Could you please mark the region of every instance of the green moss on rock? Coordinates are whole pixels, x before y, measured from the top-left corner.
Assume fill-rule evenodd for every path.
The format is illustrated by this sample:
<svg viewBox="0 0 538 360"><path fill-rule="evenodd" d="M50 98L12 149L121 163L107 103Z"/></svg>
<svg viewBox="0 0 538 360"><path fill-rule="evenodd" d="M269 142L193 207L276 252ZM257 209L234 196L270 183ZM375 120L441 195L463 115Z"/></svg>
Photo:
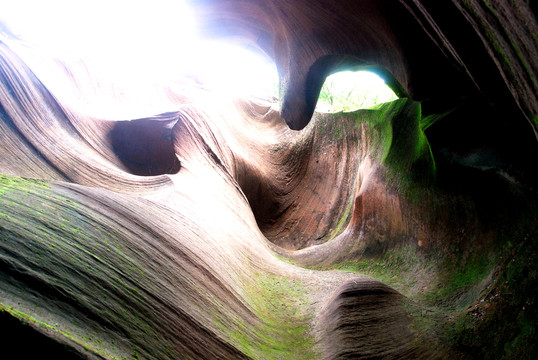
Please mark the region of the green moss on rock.
<svg viewBox="0 0 538 360"><path fill-rule="evenodd" d="M245 298L261 321L259 327L249 334L254 329L238 329L229 334L234 344L247 355L255 359L315 359L320 356L315 351L313 336L310 332L310 324L312 317L309 308L308 292L300 280L291 279L287 277L265 272L257 272L253 278L251 283L245 287Z"/></svg>

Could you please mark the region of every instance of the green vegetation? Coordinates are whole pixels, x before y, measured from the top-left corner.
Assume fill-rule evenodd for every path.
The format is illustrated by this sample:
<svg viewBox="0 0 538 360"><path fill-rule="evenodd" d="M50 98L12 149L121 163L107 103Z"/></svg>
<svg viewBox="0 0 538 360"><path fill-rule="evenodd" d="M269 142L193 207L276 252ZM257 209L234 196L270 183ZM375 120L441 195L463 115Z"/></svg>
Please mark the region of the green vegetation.
<svg viewBox="0 0 538 360"><path fill-rule="evenodd" d="M423 254L416 246L404 245L387 250L384 255L379 258L340 263L332 266L333 269L355 272L368 275L389 285L405 295L430 305L440 305L453 304L456 299L486 279L493 269L495 257L486 253L474 253L466 258L452 259L444 261L441 265L437 265L439 258L433 254Z"/></svg>
<svg viewBox="0 0 538 360"><path fill-rule="evenodd" d="M105 358L117 360L128 360L124 357L116 357L111 354L104 348L98 345L99 341L90 341L93 339L88 339L88 342L81 338L72 334L68 331L61 330L54 326L42 321L38 320L31 316L10 306L8 306L0 302L0 312L6 312L20 321L24 324L41 327L42 328L53 332L58 337L68 339L82 346L86 350L104 357Z"/></svg>
<svg viewBox="0 0 538 360"><path fill-rule="evenodd" d="M384 175L391 188L398 191L416 202L421 200L424 187L432 184L435 179L436 171L436 166L429 143L421 126L421 104L405 98L378 105L374 109L360 110L355 113L357 120L357 126L364 129L370 142L367 151L372 158L384 165Z"/></svg>
<svg viewBox="0 0 538 360"><path fill-rule="evenodd" d="M405 305L408 312L415 319L411 327L418 335L417 342L430 344L434 347L444 347L446 351L466 354L474 358L495 359L500 357L510 359L535 358L538 353L536 323L538 316L536 288L538 284L538 271L535 265L538 261L538 253L535 240L528 234L525 240L516 245L508 241L501 250L475 248L463 253L457 247L447 248L445 254L423 253L414 246L403 246L391 249L379 258L336 264L331 268L368 275L389 285L407 296L412 301Z"/></svg>
<svg viewBox="0 0 538 360"><path fill-rule="evenodd" d="M538 348L536 327L538 319L537 301L538 271L536 267L538 260L538 250L536 240L531 234L527 234L521 243L515 244L509 241L500 252L499 265L496 269L492 283L480 295L478 300L468 309L457 314L454 322L456 327L448 327L447 332L451 340L459 347L475 355L479 358L492 359L500 357L510 359L530 359L538 357Z"/></svg>
<svg viewBox="0 0 538 360"><path fill-rule="evenodd" d="M313 359L318 357L314 352L314 342L313 337L309 332L311 316L307 309L309 303L307 291L300 281L274 274L260 272L255 275L251 284L245 287L245 298L261 322L249 329L246 325L232 331L217 321L217 326L230 335L232 343L247 355L255 359Z"/></svg>
<svg viewBox="0 0 538 360"><path fill-rule="evenodd" d="M320 112L327 112L331 113L340 112L350 112L359 109L368 108L378 104L395 100L397 97L391 89L376 75L370 72L364 71L354 72L346 71L333 74L327 77L320 93L316 110Z"/></svg>
<svg viewBox="0 0 538 360"><path fill-rule="evenodd" d="M296 261L292 259L281 255L277 253L274 253L275 257L279 259L281 261L295 266L299 266L298 265Z"/></svg>
<svg viewBox="0 0 538 360"><path fill-rule="evenodd" d="M0 252L4 261L21 267L20 272L47 269L41 279L46 289L69 294L69 298L75 303L88 306L88 313L96 316L111 324L128 325L134 339L132 343L140 343L138 336L156 338L163 352L169 348L167 340L156 337L155 327L137 312L132 310L128 301L108 301L107 296L118 294L125 294L132 300L140 297L139 289L141 284L145 284L145 272L137 262L131 251L124 246L118 238L120 233L97 214L87 207L81 206L60 190L41 181L0 175L0 247ZM17 309L4 306L0 309L24 321L54 331L60 338L65 337L75 342L91 352L102 355L107 358L128 359L122 354L123 350L113 345L114 339L103 340L98 336L86 337L84 329L76 327L70 333L39 320L33 309L30 316ZM101 291L101 297L95 306L86 299L94 295L96 291ZM58 276L67 266L73 274L79 274L79 277ZM107 272L107 268L113 264L117 272ZM47 294L45 289L43 297L43 301L47 301ZM63 310L67 315L68 308L67 303Z"/></svg>
<svg viewBox="0 0 538 360"><path fill-rule="evenodd" d="M354 196L352 196L348 201L348 203L345 209L336 226L329 236L327 241L335 237L341 233L344 230L344 226L348 224L352 216L352 212L354 201Z"/></svg>
<svg viewBox="0 0 538 360"><path fill-rule="evenodd" d="M351 262L340 263L333 266L334 269L359 273L368 275L387 284L407 296L413 296L423 290L421 283L428 279L431 281L435 273L435 265L426 258L426 256L419 252L416 247L408 245L403 246L390 249L381 257L377 259L367 259Z"/></svg>
<svg viewBox="0 0 538 360"><path fill-rule="evenodd" d="M473 300L468 297L476 298L477 293L473 293L472 288L488 278L495 264L493 255L489 255L485 252L474 252L465 259L464 256L453 257L449 257L441 264L437 283L432 290L423 295L426 302L435 305L449 306L451 308L466 307ZM462 295L468 295L467 298ZM480 290L479 286L476 291Z"/></svg>
<svg viewBox="0 0 538 360"><path fill-rule="evenodd" d="M15 189L20 190L24 190L30 188L38 187L43 188L51 188L45 181L36 179L32 179L17 177L9 175L4 174L0 174L0 196L4 195L6 191L9 191Z"/></svg>

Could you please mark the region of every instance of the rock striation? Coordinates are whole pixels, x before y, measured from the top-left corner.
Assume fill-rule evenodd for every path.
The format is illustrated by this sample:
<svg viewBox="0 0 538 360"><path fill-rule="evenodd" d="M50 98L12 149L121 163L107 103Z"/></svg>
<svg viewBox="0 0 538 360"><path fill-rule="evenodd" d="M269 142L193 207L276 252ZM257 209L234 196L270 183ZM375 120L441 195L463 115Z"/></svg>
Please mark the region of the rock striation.
<svg viewBox="0 0 538 360"><path fill-rule="evenodd" d="M37 356L23 341L33 341L45 357L104 359L325 359L535 358L536 350L537 224L537 120L538 27L534 9L527 1L475 1L365 0L357 1L205 0L192 3L206 33L238 37L274 59L281 78L281 108L261 99L229 99L191 83L157 92L169 112L123 120L90 117L57 95L40 74L57 71L81 97L99 75L86 73L74 64L29 62L7 41L0 43L0 311L5 348L19 353L21 358ZM315 105L325 77L336 70L370 68L382 75L400 98L375 108L340 114L315 114Z"/></svg>

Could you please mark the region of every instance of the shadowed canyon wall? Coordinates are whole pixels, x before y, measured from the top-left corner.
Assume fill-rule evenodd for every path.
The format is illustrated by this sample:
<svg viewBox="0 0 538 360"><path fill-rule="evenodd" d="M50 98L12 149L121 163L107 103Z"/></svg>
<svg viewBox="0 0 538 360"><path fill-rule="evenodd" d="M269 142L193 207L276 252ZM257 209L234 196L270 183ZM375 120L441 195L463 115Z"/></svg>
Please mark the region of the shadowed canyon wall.
<svg viewBox="0 0 538 360"><path fill-rule="evenodd" d="M205 35L230 37L253 46L276 62L280 79L280 107L261 99L230 99L192 83L160 89L153 94L175 110L149 117L117 121L87 116L51 91L40 75L53 70L70 81L74 93L82 95L98 76L65 61L27 61L7 39L0 44L0 322L4 349L18 353L20 358L155 359L498 359L536 358L537 225L538 29L535 6L526 1L401 0L287 1L202 0L191 2ZM322 114L314 111L321 87L327 75L344 69L369 69L381 75L400 98L373 108L335 114Z"/></svg>

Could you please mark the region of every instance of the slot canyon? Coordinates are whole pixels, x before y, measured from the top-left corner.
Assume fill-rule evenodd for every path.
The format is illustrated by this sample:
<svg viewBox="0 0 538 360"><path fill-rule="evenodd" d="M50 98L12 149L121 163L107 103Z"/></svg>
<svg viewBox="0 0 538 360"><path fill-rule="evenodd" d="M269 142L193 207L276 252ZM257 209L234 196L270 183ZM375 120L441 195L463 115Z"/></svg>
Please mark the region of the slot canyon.
<svg viewBox="0 0 538 360"><path fill-rule="evenodd" d="M520 0L192 0L188 3L205 38L229 41L254 50L276 64L279 81L279 98L226 97L191 80L145 90L147 97L138 98L79 61L48 58L19 45L6 29L0 40L0 307L1 359L532 359L538 359L536 326L538 322L538 42L537 2ZM398 99L365 109L327 113L315 109L325 78L340 71L374 71L394 92ZM78 105L97 95L132 108L147 101L158 101L166 111L115 118L83 112ZM69 90L61 92L54 81L59 81Z"/></svg>

